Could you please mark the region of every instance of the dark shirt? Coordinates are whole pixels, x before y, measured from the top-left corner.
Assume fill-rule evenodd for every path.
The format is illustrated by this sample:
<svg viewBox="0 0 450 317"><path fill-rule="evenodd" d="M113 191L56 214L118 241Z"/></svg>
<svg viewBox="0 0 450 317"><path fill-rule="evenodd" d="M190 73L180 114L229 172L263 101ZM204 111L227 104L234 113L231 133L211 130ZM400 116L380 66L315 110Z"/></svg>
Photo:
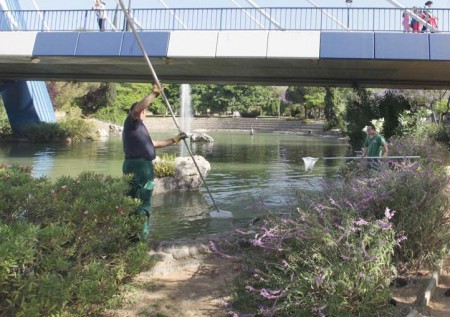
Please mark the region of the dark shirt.
<svg viewBox="0 0 450 317"><path fill-rule="evenodd" d="M141 158L146 159L151 161L155 159L156 155L154 146L151 138L146 127L143 122L140 118L133 120L131 113L127 117L125 121L122 135L123 145L125 155L125 159L130 159Z"/></svg>

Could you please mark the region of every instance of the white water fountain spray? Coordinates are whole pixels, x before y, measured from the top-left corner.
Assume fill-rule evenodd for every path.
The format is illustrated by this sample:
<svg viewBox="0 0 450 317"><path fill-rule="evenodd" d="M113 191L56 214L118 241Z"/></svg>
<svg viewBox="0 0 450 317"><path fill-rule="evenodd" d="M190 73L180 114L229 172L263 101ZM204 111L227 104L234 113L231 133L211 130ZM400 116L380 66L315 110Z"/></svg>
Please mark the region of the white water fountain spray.
<svg viewBox="0 0 450 317"><path fill-rule="evenodd" d="M193 114L191 102L192 101L191 94L191 86L188 84L181 84L180 101L180 107L181 111L180 113L181 125L181 129L189 135L192 131L192 126ZM186 153L185 147L181 147L180 154L181 157L185 157Z"/></svg>

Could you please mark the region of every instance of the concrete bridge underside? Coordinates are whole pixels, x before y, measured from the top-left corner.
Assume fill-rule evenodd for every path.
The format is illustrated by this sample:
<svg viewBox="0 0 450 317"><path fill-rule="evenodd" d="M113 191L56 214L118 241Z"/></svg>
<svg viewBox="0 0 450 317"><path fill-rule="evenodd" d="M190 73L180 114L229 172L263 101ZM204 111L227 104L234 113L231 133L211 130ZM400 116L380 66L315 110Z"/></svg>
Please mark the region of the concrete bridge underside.
<svg viewBox="0 0 450 317"><path fill-rule="evenodd" d="M427 88L434 89L450 87L450 62L442 61L429 62L425 61L361 60L325 59L253 59L231 58L216 59L198 58L150 58L158 76L163 82L180 83L235 83L278 85L317 85L350 86L354 83L364 86L373 87L398 88ZM5 80L25 79L30 80L64 80L93 81L132 82L151 82L151 76L146 63L142 57L40 57L37 64L30 62L31 57L22 58L14 57L0 57L0 79Z"/></svg>
<svg viewBox="0 0 450 317"><path fill-rule="evenodd" d="M140 32L140 36L159 78L164 82L183 83L240 83L278 85L320 85L349 86L355 83L369 87L406 88L448 88L450 84L450 34L416 34L360 32L275 31L173 31L169 32ZM0 42L11 44L0 47L0 81L15 80L61 80L131 82L148 82L152 79L146 63L131 32L0 32Z"/></svg>

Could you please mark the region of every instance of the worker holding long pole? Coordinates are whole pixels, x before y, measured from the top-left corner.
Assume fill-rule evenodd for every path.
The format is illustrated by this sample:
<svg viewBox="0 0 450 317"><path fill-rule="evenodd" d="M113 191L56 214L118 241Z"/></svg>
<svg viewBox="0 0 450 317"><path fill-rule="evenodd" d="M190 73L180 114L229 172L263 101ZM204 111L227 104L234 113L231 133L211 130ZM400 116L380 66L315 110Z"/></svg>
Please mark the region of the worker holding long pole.
<svg viewBox="0 0 450 317"><path fill-rule="evenodd" d="M154 98L161 94L160 86L154 85L152 92L140 101L133 104L128 115L125 120L122 135L125 158L123 165L123 174L127 175L132 174L131 184L131 188L128 195L134 198L141 200L141 205L137 208L136 213L139 217L144 215L145 219L140 239L144 240L148 238L150 227L150 223L151 201L153 190L155 184L154 179L153 165L152 161L156 158L156 154L155 149L165 147L173 144L177 144L180 140L187 138L186 133L182 132L170 139L158 141L152 139L143 121L146 115L146 110Z"/></svg>

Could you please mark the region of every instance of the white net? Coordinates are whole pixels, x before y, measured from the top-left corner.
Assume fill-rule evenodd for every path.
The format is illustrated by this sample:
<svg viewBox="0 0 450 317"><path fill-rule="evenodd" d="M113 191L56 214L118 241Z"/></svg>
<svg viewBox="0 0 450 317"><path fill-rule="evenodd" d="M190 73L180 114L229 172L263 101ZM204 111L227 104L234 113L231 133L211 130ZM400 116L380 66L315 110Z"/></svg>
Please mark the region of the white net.
<svg viewBox="0 0 450 317"><path fill-rule="evenodd" d="M301 159L303 159L305 166L305 171L312 171L316 162L320 159L318 158L308 157L304 157Z"/></svg>

